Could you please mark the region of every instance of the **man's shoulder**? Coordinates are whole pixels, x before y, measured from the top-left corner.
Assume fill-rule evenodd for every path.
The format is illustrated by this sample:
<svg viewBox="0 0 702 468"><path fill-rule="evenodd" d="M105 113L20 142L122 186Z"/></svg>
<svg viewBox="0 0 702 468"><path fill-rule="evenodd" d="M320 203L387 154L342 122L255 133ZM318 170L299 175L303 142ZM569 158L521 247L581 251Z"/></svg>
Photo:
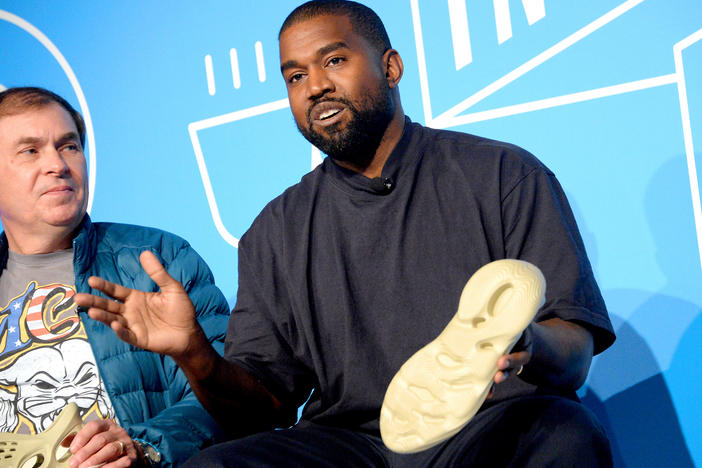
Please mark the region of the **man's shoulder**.
<svg viewBox="0 0 702 468"><path fill-rule="evenodd" d="M172 233L158 228L140 225L110 222L94 222L93 224L98 244L98 249L105 248L109 248L114 250L123 249L142 249L160 250L166 247L171 248L181 248L189 245L187 241L181 237Z"/></svg>
<svg viewBox="0 0 702 468"><path fill-rule="evenodd" d="M431 148L433 152L437 152L450 159L461 162L467 162L473 164L482 162L500 164L508 163L521 165L527 168L544 168L543 164L532 153L518 145L469 133L443 129L437 129L420 125L415 123L415 128L420 132L422 141Z"/></svg>
<svg viewBox="0 0 702 468"><path fill-rule="evenodd" d="M280 216L291 211L297 211L301 205L307 205L315 196L320 187L324 174L324 165L328 163L325 158L325 161L314 169L303 176L299 182L287 188L279 195L270 201L264 208L259 215L259 217L272 217Z"/></svg>
<svg viewBox="0 0 702 468"><path fill-rule="evenodd" d="M281 239L283 232L290 228L291 224L295 225L303 223L318 198L318 193L323 184L325 165L330 163L326 158L319 166L304 175L299 182L287 188L279 195L266 204L253 221L251 225L241 238L239 245L240 250L243 245L250 245L252 237L258 239L267 238L269 242L276 243Z"/></svg>

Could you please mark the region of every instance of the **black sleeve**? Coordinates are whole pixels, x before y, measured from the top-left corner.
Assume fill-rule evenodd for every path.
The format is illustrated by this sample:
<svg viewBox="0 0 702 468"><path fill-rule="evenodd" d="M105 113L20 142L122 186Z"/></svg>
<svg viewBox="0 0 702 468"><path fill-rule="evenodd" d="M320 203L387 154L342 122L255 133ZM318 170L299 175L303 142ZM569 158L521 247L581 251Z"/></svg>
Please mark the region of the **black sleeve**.
<svg viewBox="0 0 702 468"><path fill-rule="evenodd" d="M230 317L225 345L225 358L239 365L260 380L283 404L298 407L309 397L313 383L312 373L294 353L290 343L294 317L286 290L286 284L283 278L278 257L265 236L256 237L254 232L250 232L241 239L238 250L239 282L236 305Z"/></svg>
<svg viewBox="0 0 702 468"><path fill-rule="evenodd" d="M547 281L546 302L535 320L543 320L555 317L579 323L593 334L595 354L602 352L613 343L615 336L604 302L597 284L573 215L563 190L553 174L542 165L525 174L512 188L508 188L502 202L502 210L506 257L530 261L541 269Z"/></svg>

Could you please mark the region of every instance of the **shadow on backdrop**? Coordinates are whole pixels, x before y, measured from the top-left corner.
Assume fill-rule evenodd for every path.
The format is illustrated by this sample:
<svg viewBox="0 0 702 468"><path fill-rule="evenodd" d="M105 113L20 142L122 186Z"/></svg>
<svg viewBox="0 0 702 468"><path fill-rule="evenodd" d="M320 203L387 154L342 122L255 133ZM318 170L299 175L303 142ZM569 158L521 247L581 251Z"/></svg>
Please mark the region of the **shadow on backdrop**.
<svg viewBox="0 0 702 468"><path fill-rule="evenodd" d="M631 384L623 390L603 400L588 385L581 399L599 418L609 435L614 459L614 466L618 468L669 467L683 468L694 467L667 385L660 371L642 380L631 380L641 370L656 365L654 356L646 343L626 321L617 328L617 344L600 357L591 371L591 380L608 380L613 384ZM626 370L633 365L636 370Z"/></svg>
<svg viewBox="0 0 702 468"><path fill-rule="evenodd" d="M665 279L665 285L657 291L630 289L610 289L603 292L617 336L615 344L594 361L587 384L579 393L583 402L597 414L610 436L614 458L615 467L653 467L672 466L686 468L695 466L679 418L678 411L665 374L672 361L678 347L689 326L700 314L700 307L688 299L700 288L700 268L697 256L690 253L697 252L685 157L679 156L668 161L656 171L648 185L644 200L647 219L654 242L656 261ZM594 237L573 206L594 267L597 263L597 250Z"/></svg>

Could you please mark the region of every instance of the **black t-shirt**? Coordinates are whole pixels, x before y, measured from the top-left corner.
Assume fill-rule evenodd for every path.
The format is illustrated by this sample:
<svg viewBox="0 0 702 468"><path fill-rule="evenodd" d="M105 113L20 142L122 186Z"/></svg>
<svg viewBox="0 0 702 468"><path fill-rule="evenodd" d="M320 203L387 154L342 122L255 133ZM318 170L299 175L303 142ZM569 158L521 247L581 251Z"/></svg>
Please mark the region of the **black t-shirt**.
<svg viewBox="0 0 702 468"><path fill-rule="evenodd" d="M547 281L547 298L536 320L558 317L583 324L593 333L596 353L613 343L613 330L567 200L553 174L531 154L515 146L461 133L428 129L407 120L402 138L383 167L382 176L394 182L392 191L359 174L341 168L329 158L265 208L239 243L239 285L237 303L230 319L224 356L256 375L281 401L294 405L302 404L314 388L301 418L329 425L375 431L386 386L406 359L437 336L455 314L462 289L472 274L487 262L504 258L523 259L540 267ZM518 394L557 392L513 379L499 385L493 402Z"/></svg>

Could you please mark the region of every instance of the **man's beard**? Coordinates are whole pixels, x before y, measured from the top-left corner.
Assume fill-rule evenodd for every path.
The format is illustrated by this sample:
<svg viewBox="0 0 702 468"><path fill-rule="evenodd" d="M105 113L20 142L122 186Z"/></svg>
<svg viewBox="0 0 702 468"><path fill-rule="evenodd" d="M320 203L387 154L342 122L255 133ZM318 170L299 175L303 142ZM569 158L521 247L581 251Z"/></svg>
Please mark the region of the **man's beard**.
<svg viewBox="0 0 702 468"><path fill-rule="evenodd" d="M390 91L381 85L374 96L367 95L360 104L364 108L360 109L346 98L323 98L316 102L338 102L344 104L353 116L345 128L339 128L343 123L339 123L325 128L318 132L313 130L311 112L314 105L309 108L307 115L307 128L303 128L297 124L299 130L307 140L324 153L336 161L346 162L360 169L366 169L374 158L377 149L388 126L394 115L394 104L390 97Z"/></svg>

